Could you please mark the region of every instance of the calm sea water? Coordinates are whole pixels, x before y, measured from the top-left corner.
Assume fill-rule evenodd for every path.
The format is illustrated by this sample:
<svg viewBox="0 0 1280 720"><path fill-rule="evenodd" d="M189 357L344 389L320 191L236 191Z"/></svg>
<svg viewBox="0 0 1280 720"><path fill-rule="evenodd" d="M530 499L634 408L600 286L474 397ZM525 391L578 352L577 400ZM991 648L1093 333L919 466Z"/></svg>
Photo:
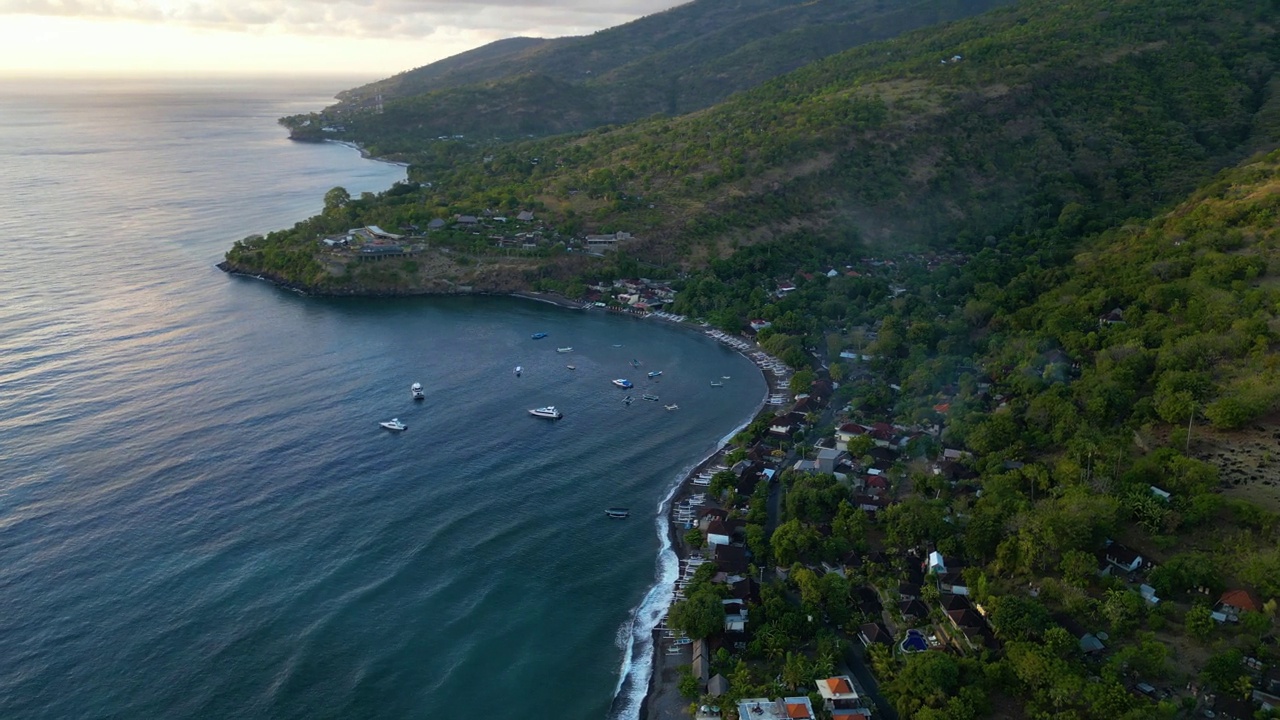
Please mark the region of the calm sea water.
<svg viewBox="0 0 1280 720"><path fill-rule="evenodd" d="M403 168L372 162L339 145L293 145L274 121L279 116L323 106L348 81L0 82L0 559L0 718L208 717L337 718L553 718L634 717L647 672L632 620L651 621L671 559L660 560L659 506L679 474L749 418L765 388L747 361L699 335L660 324L503 299L326 300L298 296L253 280L227 277L212 267L232 241L316 213L329 187L377 191L403 176ZM608 380L623 375L681 409L640 401L627 408ZM530 418L526 409L557 404L567 416L555 423ZM634 508L629 521L608 521L601 510L616 504ZM396 436L376 426L394 415L409 426ZM414 404L407 389L414 380L426 385L427 401ZM723 389L708 386L720 375L733 376Z"/></svg>

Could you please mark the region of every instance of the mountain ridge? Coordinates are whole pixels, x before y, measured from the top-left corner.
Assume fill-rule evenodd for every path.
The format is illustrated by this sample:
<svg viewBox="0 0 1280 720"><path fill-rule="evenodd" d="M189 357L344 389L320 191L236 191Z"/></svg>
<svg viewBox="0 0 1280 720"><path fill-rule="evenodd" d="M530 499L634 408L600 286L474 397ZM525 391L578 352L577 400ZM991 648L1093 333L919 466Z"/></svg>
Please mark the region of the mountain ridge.
<svg viewBox="0 0 1280 720"><path fill-rule="evenodd" d="M675 115L699 109L820 57L926 25L966 17L1013 0L910 0L885 6L881 0L741 0L731 3L708 0L695 1L587 36L551 39L510 38L338 94L338 103L320 112L281 119L296 139L324 139L322 127L343 128L333 139L354 140L392 154L411 150L415 138L478 134L503 137L538 136L580 131L607 124L625 123L658 113ZM519 100L524 115L540 117L540 123L511 123L503 113L486 111L503 95L520 91L519 79L531 77L571 90L543 96L526 93Z"/></svg>

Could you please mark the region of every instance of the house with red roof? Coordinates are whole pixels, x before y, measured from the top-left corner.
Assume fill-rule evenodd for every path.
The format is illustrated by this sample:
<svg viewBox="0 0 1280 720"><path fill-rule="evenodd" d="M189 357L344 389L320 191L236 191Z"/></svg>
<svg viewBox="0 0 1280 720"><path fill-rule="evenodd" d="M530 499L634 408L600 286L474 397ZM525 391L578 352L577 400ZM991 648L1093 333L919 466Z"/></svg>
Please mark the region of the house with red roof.
<svg viewBox="0 0 1280 720"><path fill-rule="evenodd" d="M1215 608L1233 622L1238 622L1240 616L1245 612L1261 612L1262 604L1256 593L1246 589L1233 589L1223 593Z"/></svg>

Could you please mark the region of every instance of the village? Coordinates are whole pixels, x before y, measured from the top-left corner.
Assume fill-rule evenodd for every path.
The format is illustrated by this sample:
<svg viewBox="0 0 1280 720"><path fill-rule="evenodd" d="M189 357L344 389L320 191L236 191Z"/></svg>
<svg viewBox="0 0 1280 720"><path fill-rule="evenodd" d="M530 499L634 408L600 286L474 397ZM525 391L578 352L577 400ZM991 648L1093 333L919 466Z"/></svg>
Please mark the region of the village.
<svg viewBox="0 0 1280 720"><path fill-rule="evenodd" d="M664 620L655 631L656 662L649 718L686 717L672 689L681 686L684 699L693 698L696 720L726 717L795 719L897 717L880 688L880 669L929 650L960 657L997 657L1010 633L992 622L993 609L975 600L974 583L988 583L981 569L968 567L955 546L905 542L883 523L904 502L947 495L958 509L982 495L975 452L943 443L951 398L939 397L927 422L905 424L888 415L868 416L848 401L819 358L817 376L802 387L792 381L798 373L759 348L753 337L771 323L753 319L737 334L709 328L707 334L750 357L770 381L770 392L757 421L694 472L671 506L672 539L681 563L671 602L685 604L697 589L713 586L722 606L722 625L698 638ZM827 575L837 576L848 590L847 616L822 620L850 644L835 664L817 659L808 667L829 672L804 678L783 678L794 693L768 697L744 697L733 688L733 663L763 645L751 613L762 605L761 585L775 582L798 588L801 595ZM1089 556L1088 573L1107 598L1131 599L1162 618L1161 603L1180 605L1179 611L1210 606L1209 623L1238 633L1242 619L1265 617L1268 606L1252 588L1199 586L1190 599L1164 600L1151 577L1167 549L1136 547L1108 537ZM778 534L785 495L819 476L835 483L843 500L864 515L865 544L815 563L802 552L784 558ZM1152 702L1175 701L1213 717L1241 720L1280 708L1280 664L1242 655L1238 668L1248 691L1236 696L1201 689L1194 681L1180 688L1134 671L1124 685L1133 696ZM1044 621L1060 629L1079 658L1100 667L1131 640L1112 641L1107 618L1055 611ZM845 364L844 385L881 382L872 369L872 355L844 348L833 361ZM989 413L999 411L1008 401L989 376L978 381L976 391ZM1042 366L1069 375L1079 367L1061 353L1044 357ZM770 538L772 566L761 565L755 551L764 538ZM1172 492L1153 484L1149 489L1152 502L1170 504ZM779 280L774 294L781 296L797 289L793 281ZM1099 318L1100 325L1123 321L1115 312ZM966 518L949 510L943 522L960 523ZM1005 468L1016 472L1024 463L1006 459ZM1035 599L1039 588L1027 587L1026 596ZM874 341L875 327L863 330ZM882 269L882 260L866 263Z"/></svg>
<svg viewBox="0 0 1280 720"><path fill-rule="evenodd" d="M949 499L940 521L960 527L984 490L978 478L986 460L973 448L946 443L953 402L960 402L961 387L951 382L908 418L859 399L872 392L911 392L880 374L873 350L882 328L878 322L843 330L845 341L825 354L813 347L803 364L769 353L758 340L770 334L774 321L750 318L735 332L672 312L682 278L662 280L635 277L588 283L579 296L556 302L690 325L754 360L770 383L758 419L689 477L671 506L671 540L681 562L671 601L677 607L712 586L721 613L714 630L695 637L665 619L654 631L656 660L648 717L686 717L692 700L696 718L861 718L898 716L881 687L909 657L936 650L957 658L1000 657L1010 634L999 626L1000 609L980 603L988 580L982 568L967 565L962 546L919 541L921 535L896 529L927 500ZM847 591L841 607L816 620L845 643L839 655L804 667L825 672L786 683L794 692L770 697L744 697L734 685L733 667L765 644L755 619L765 586L778 585L793 603L833 575ZM461 215L392 233L371 225L323 240L328 251L364 261L411 257L446 235L484 242L487 252L545 252L548 248L602 255L634 239L626 232L562 239L525 210L514 217ZM1107 538L1091 549L1086 585L1100 602L1139 603L1130 613L1161 617L1205 606L1212 625L1229 629L1263 613L1267 604L1251 587L1198 586L1191 597L1165 598L1152 577L1169 548L1145 547L1136 537ZM1249 692L1236 695L1208 692L1193 682L1172 686L1164 673L1130 672L1123 685L1136 698L1200 709L1219 718L1252 718L1254 711L1280 708L1280 666L1245 654L1238 663ZM816 282L875 278L894 298L909 292L904 267L926 274L963 265L968 258L956 253L861 259L777 278L769 293L780 301ZM860 540L836 554L814 550L834 520L803 530L799 552L785 549L795 522L784 517L788 496L797 490L838 488L840 499L859 513ZM1054 610L1044 622L1065 634L1082 662L1100 668L1132 648L1133 640L1110 637L1111 618ZM975 381L964 400L984 413L1001 412L1008 402L992 374L974 366ZM1069 381L1081 366L1059 349L1043 353L1028 372ZM1153 483L1148 490L1152 501L1166 505L1178 502L1172 491ZM1098 316L1099 329L1124 324L1122 308ZM1032 585L1018 591L1034 602L1041 589ZM1019 472L1023 461L1002 459L1006 471ZM756 549L769 546L767 562L761 563Z"/></svg>
<svg viewBox="0 0 1280 720"><path fill-rule="evenodd" d="M457 214L450 219L434 218L423 226L406 224L393 233L375 225L353 228L343 233L321 238L322 244L330 251L340 256L370 261L409 257L425 251L431 245L482 253L548 251L561 244L566 251L586 253L597 256L616 249L635 239L629 232L621 231L604 234L586 234L578 236L565 236L554 229L537 221L533 211L523 210L509 218L487 210L479 215Z"/></svg>

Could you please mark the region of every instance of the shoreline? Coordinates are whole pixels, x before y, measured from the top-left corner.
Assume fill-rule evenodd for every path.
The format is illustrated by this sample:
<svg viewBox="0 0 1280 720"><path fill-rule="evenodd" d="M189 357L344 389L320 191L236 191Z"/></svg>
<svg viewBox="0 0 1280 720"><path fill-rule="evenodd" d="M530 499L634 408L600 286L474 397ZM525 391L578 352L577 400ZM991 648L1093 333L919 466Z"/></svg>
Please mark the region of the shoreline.
<svg viewBox="0 0 1280 720"><path fill-rule="evenodd" d="M661 508L663 514L659 521L665 524L665 537L669 550L674 557L678 575L684 563L692 554L683 539L683 531L670 514L676 505L696 494L699 488L693 482L697 475L717 465L734 436L755 421L770 405L769 398L780 392L790 392L785 383L790 379L772 372L755 355L768 355L752 342L732 337L741 344L731 346L758 369L766 383L766 391L756 409L739 427L721 439L716 449L690 469L676 484ZM662 621L675 598L673 593L667 600L657 623L649 632L651 647L648 686L635 717L641 720L676 720L691 717L686 711L691 701L680 694L675 682L679 666L691 662L690 651L683 649L678 653L669 655L661 643ZM718 342L729 345L725 338L715 336L699 325L685 321L677 323L702 332ZM718 503L710 500L705 507L719 507ZM639 617L633 617L633 637L635 620ZM660 552L659 565L663 561Z"/></svg>
<svg viewBox="0 0 1280 720"><path fill-rule="evenodd" d="M619 679L609 710L609 718L647 720L676 720L688 717L689 700L680 695L675 680L679 665L690 662L688 649L669 656L664 650L661 635L666 614L674 600L674 585L683 564L691 554L671 513L676 505L696 494L695 477L718 463L734 436L755 421L770 405L770 398L782 393L789 394L788 375L771 372L760 357L777 362L752 341L732 336L699 323L659 316L652 318L702 334L716 342L730 347L759 370L766 385L765 393L753 412L736 428L718 441L716 447L679 477L658 507L659 538L665 542L656 559L658 578L633 610L627 622L628 635ZM528 290L501 292L491 292L470 288L450 291L319 293L272 276L238 271L224 261L215 266L227 274L262 280L285 290L317 297L503 296L544 303L569 310L590 311L594 306L556 294ZM647 660L647 672L636 665L636 643L640 637L636 624L648 624L641 616L655 591L664 598L662 606L645 630L650 647ZM637 707L629 704L628 681L637 679L637 675L647 675L644 694ZM667 580L662 570L667 557L673 560L675 578ZM630 316L639 320L650 319L652 315L614 310L613 314ZM629 713L633 706L636 714ZM708 507L719 506L713 502Z"/></svg>

